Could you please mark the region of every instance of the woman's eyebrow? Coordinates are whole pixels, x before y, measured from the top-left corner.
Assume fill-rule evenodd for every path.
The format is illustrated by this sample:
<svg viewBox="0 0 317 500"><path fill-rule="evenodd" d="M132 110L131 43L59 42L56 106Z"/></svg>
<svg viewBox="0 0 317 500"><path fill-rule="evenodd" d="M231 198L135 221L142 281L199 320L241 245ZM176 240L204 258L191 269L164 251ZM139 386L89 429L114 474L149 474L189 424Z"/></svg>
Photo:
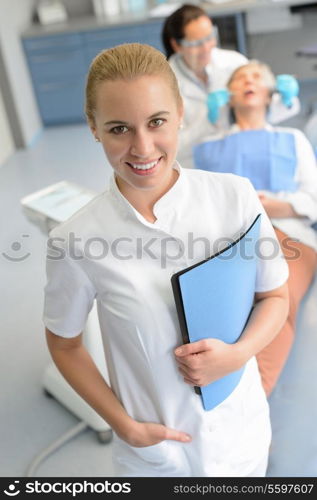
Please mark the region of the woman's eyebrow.
<svg viewBox="0 0 317 500"><path fill-rule="evenodd" d="M128 125L128 122L120 120L111 120L106 122L105 121L104 125L115 125L113 124L120 125ZM159 111L155 113L148 117L148 119L152 119L159 116L165 115L169 115L171 113L168 111Z"/></svg>
<svg viewBox="0 0 317 500"><path fill-rule="evenodd" d="M105 122L104 125L114 125L112 124L121 125L127 125L128 123L129 122L125 122L120 120L110 120L112 121Z"/></svg>
<svg viewBox="0 0 317 500"><path fill-rule="evenodd" d="M157 112L150 116L149 117L148 119L152 119L158 116L161 116L163 114L167 114L167 115L171 113L168 111L160 111L158 112Z"/></svg>

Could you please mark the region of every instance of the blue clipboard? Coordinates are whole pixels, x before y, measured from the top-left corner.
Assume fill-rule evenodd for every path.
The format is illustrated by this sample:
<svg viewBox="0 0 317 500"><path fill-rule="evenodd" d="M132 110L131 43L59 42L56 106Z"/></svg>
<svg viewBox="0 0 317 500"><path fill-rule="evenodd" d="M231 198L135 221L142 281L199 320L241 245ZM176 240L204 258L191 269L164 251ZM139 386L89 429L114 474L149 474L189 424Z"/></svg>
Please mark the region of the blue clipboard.
<svg viewBox="0 0 317 500"><path fill-rule="evenodd" d="M256 251L260 228L261 214L259 214L248 229L236 240L221 251L210 257L194 265L173 274L171 281L180 327L184 343L193 342L207 338L216 338L232 344L238 340L246 325L253 307L255 290L257 263ZM223 377L201 388L195 386L195 391L201 395L204 409L209 411L226 399L232 392L238 384L245 368L242 368Z"/></svg>

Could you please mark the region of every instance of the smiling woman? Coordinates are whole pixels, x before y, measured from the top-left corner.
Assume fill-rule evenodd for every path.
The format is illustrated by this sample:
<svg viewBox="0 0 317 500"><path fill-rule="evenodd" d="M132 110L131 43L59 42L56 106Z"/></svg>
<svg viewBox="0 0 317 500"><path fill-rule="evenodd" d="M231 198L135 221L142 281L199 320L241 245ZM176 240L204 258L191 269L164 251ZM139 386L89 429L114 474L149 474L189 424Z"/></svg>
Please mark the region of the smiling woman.
<svg viewBox="0 0 317 500"><path fill-rule="evenodd" d="M162 60L161 54L153 50L150 58L145 59L137 65L134 60L130 66L128 62L132 57L131 46L124 46L122 50L122 58L119 62L112 57L111 50L99 56L94 62L87 83L87 92L86 111L92 132L102 144L109 161L116 173L119 189L132 204L136 205L144 217L152 222L156 219L152 211L154 203L174 184L177 176L173 166L177 150L177 137L183 114L182 102L175 77L171 69ZM99 79L103 79L102 83L96 84Z"/></svg>
<svg viewBox="0 0 317 500"><path fill-rule="evenodd" d="M72 386L108 423L114 431L113 457L116 474L122 476L194 476L265 475L270 437L269 411L254 357L275 335L286 317L288 301L286 291L287 267L278 255L270 260L259 259L254 294L255 306L249 322L238 342L233 345L211 338L185 345L178 351L182 341L171 284L172 274L207 257L202 246L189 247L190 238L215 242L222 238L233 239L246 230L261 212L261 238L272 238L279 247L268 219L250 183L243 179L183 169L175 160L183 109L175 77L163 54L152 47L138 44L126 44L104 51L92 62L87 82L86 111L89 125L94 136L102 145L113 169L113 176L104 192L50 234L63 247L63 259L50 252L47 257L47 284L45 290L44 320L49 349L58 368ZM110 383L105 382L83 344L81 333L94 300L96 300ZM207 413L192 386L208 384L245 365L244 374L233 393L213 410ZM88 241L106 241L111 251L97 258L84 252ZM67 242L71 233L76 244L76 260L69 254Z"/></svg>
<svg viewBox="0 0 317 500"><path fill-rule="evenodd" d="M175 182L177 175L173 167L177 149L177 137L182 115L182 108L177 106L177 102L170 87L163 77L152 75L147 75L128 81L124 80L105 82L99 85L96 91L96 109L91 127L94 134L101 142L111 165L116 173L117 183L122 194L133 204L137 204L139 210L145 218L151 221L155 220L152 210L154 204ZM111 95L111 101L107 96Z"/></svg>

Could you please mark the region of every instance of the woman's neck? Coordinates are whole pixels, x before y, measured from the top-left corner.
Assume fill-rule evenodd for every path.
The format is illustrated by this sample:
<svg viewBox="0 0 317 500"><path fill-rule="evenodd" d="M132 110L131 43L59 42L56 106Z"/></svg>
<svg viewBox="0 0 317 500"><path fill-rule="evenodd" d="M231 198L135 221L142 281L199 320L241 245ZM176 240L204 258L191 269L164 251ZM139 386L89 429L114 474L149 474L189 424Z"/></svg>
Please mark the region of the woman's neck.
<svg viewBox="0 0 317 500"><path fill-rule="evenodd" d="M250 130L263 129L266 124L266 114L264 110L263 112L258 109L254 109L250 110L251 109L241 110L235 110L235 119L237 124L241 130Z"/></svg>
<svg viewBox="0 0 317 500"><path fill-rule="evenodd" d="M153 210L155 203L168 192L178 179L179 174L177 170L173 169L170 176L167 176L166 182L163 181L155 190L155 188L147 190L136 189L132 189L122 182L120 178L116 177L116 182L120 191L129 202L146 220L153 223L157 220Z"/></svg>

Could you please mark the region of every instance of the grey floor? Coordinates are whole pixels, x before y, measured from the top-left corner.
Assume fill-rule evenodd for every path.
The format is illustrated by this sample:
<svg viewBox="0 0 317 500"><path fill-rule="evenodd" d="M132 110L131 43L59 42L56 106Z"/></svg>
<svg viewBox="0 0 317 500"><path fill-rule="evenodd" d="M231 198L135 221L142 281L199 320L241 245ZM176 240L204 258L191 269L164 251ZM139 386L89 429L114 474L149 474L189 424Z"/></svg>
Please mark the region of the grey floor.
<svg viewBox="0 0 317 500"><path fill-rule="evenodd" d="M42 383L44 371L50 359L44 339L42 319L43 289L45 281L45 237L36 226L29 222L21 209L20 202L21 198L39 189L61 180L76 182L98 192L102 190L111 170L103 155L100 145L94 142L85 124L46 129L30 149L17 152L0 168L1 195L0 200L0 277L1 357L0 368L1 390L0 419L0 441L1 445L0 476L18 477L24 476L29 465L40 452L78 423L78 419L55 400L44 396ZM317 439L315 429L317 417L317 396L316 392L317 366L315 361L317 349L317 284L316 279L304 302L299 315L296 342L280 381L270 400L273 430L273 439L268 476L317 476ZM41 463L35 473L36 477L78 477L109 476L113 474L111 463L111 444L100 444L94 431L87 429L60 448Z"/></svg>

